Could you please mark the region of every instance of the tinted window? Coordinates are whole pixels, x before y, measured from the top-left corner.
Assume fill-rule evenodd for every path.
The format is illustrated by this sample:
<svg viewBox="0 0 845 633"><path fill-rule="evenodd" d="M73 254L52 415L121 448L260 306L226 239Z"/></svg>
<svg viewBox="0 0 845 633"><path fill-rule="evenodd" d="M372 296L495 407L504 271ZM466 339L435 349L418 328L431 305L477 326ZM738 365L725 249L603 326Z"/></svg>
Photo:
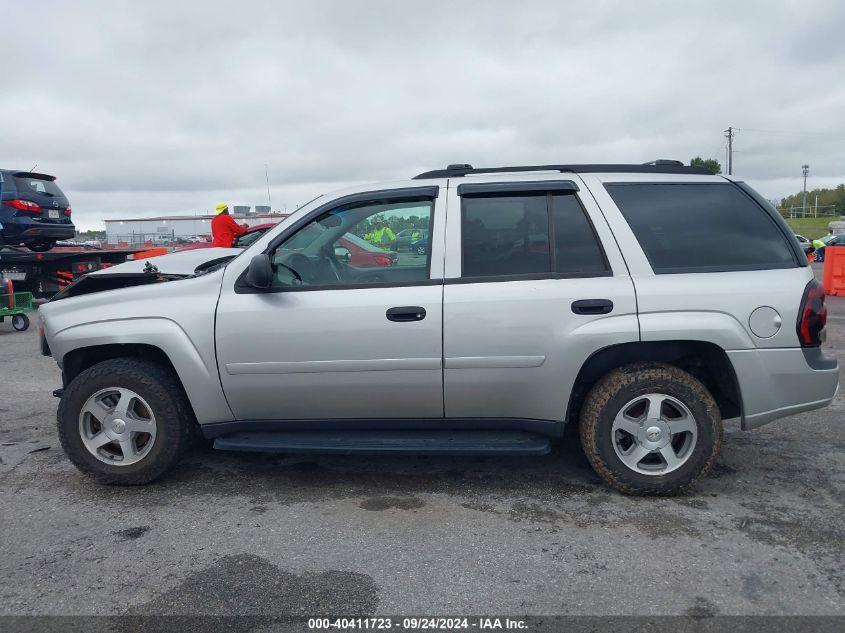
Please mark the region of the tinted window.
<svg viewBox="0 0 845 633"><path fill-rule="evenodd" d="M556 272L564 274L597 273L605 272L609 269L592 227L575 195L560 195L552 197L552 207L555 250Z"/></svg>
<svg viewBox="0 0 845 633"><path fill-rule="evenodd" d="M501 276L551 272L547 196L508 197L463 197L462 204L463 277L487 276Z"/></svg>
<svg viewBox="0 0 845 633"><path fill-rule="evenodd" d="M785 268L797 266L792 250L785 237L766 212L737 187L731 184L698 185L694 184L611 184L606 187L633 231L655 271L659 273L708 271L750 270L768 268Z"/></svg>
<svg viewBox="0 0 845 633"><path fill-rule="evenodd" d="M463 277L507 276L555 272L568 275L600 274L610 270L590 223L576 195L497 195L462 196L463 237Z"/></svg>
<svg viewBox="0 0 845 633"><path fill-rule="evenodd" d="M15 178L16 187L19 194L27 193L45 195L52 197L63 197L64 195L58 186L53 181L36 178L17 176Z"/></svg>

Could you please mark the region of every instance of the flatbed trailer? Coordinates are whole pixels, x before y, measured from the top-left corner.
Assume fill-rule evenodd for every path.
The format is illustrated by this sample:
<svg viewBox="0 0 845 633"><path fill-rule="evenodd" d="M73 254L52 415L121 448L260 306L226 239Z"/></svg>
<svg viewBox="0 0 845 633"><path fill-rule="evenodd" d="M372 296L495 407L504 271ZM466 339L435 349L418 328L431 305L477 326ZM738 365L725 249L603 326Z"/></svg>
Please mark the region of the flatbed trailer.
<svg viewBox="0 0 845 633"><path fill-rule="evenodd" d="M137 252L142 252L148 248L111 249L83 246L64 246L58 245L49 251L43 252L34 252L24 247L0 246L0 276L13 281L16 289L32 293L35 298L50 298L79 276L124 262Z"/></svg>

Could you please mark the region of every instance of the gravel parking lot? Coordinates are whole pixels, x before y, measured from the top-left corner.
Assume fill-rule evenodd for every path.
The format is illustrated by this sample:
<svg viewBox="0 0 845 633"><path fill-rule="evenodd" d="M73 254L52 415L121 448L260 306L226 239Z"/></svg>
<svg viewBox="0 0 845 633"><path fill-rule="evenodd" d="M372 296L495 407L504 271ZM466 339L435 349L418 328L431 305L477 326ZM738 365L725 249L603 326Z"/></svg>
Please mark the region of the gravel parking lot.
<svg viewBox="0 0 845 633"><path fill-rule="evenodd" d="M626 498L603 486L591 470L574 436L548 456L530 459L284 456L222 453L203 446L192 451L170 477L141 489L97 486L76 471L64 456L55 431L56 400L50 394L61 382L54 360L38 356L36 331L16 334L6 322L0 328L0 614L409 614L684 614L698 616L745 614L845 614L845 571L843 567L845 480L844 394L825 410L791 417L747 434L728 421L722 457L711 475L689 496L666 499ZM827 343L845 363L845 299L831 297Z"/></svg>

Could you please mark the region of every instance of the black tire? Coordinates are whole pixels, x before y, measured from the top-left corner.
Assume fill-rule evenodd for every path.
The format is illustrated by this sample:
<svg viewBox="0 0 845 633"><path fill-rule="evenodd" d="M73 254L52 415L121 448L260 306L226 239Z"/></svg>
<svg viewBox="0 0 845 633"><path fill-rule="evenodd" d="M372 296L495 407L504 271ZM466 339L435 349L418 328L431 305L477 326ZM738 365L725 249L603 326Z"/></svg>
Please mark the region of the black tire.
<svg viewBox="0 0 845 633"><path fill-rule="evenodd" d="M30 321L27 315L23 314L17 314L12 316L11 321L12 327L17 331L26 331L30 325Z"/></svg>
<svg viewBox="0 0 845 633"><path fill-rule="evenodd" d="M132 358L117 358L101 362L80 373L66 388L59 404L57 418L59 437L63 448L74 465L81 471L103 484L140 485L148 483L162 476L174 466L190 442L191 429L196 423L182 386L171 370L153 362ZM83 444L80 432L79 414L88 399L97 392L111 387L129 388L148 402L156 419L156 439L148 454L136 463L123 466L107 464L94 457Z"/></svg>
<svg viewBox="0 0 845 633"><path fill-rule="evenodd" d="M419 255L425 255L427 251L426 247L422 246L420 246L416 248L418 256Z"/></svg>
<svg viewBox="0 0 845 633"><path fill-rule="evenodd" d="M607 374L590 391L581 410L579 427L583 449L594 470L610 486L623 493L635 495L672 495L684 492L711 469L720 451L723 433L721 416L716 402L703 384L691 375L673 366L657 363L638 363L622 367ZM616 453L612 428L615 417L629 401L649 393L665 394L678 400L686 406L695 418L697 440L686 462L675 470L664 474L643 474L627 466Z"/></svg>
<svg viewBox="0 0 845 633"><path fill-rule="evenodd" d="M42 240L32 242L23 244L30 250L36 252L45 252L50 250L56 245L56 241Z"/></svg>

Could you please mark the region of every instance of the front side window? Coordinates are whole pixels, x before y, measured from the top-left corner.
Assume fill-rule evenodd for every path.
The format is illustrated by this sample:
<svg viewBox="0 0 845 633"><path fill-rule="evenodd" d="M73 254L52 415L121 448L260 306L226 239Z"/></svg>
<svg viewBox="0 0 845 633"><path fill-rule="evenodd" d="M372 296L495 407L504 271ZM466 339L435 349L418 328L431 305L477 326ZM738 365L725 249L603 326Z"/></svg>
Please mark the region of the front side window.
<svg viewBox="0 0 845 633"><path fill-rule="evenodd" d="M352 285L389 284L426 281L429 277L429 262L428 249L410 249L411 240L400 241L399 235L414 237L428 236L433 216L433 202L430 198L398 202L360 202L339 206L324 213L283 242L272 252L271 257L275 272L273 286L278 288L305 287L340 287Z"/></svg>
<svg viewBox="0 0 845 633"><path fill-rule="evenodd" d="M541 193L534 195L495 195L463 196L462 201L462 229L463 277L504 277L541 274L571 276L585 276L608 273L609 267L588 218L575 195L554 195Z"/></svg>
<svg viewBox="0 0 845 633"><path fill-rule="evenodd" d="M630 226L656 273L735 271L774 268L788 268L797 266L793 251L782 232L766 212L738 187L732 184L690 184L620 183L605 186Z"/></svg>

